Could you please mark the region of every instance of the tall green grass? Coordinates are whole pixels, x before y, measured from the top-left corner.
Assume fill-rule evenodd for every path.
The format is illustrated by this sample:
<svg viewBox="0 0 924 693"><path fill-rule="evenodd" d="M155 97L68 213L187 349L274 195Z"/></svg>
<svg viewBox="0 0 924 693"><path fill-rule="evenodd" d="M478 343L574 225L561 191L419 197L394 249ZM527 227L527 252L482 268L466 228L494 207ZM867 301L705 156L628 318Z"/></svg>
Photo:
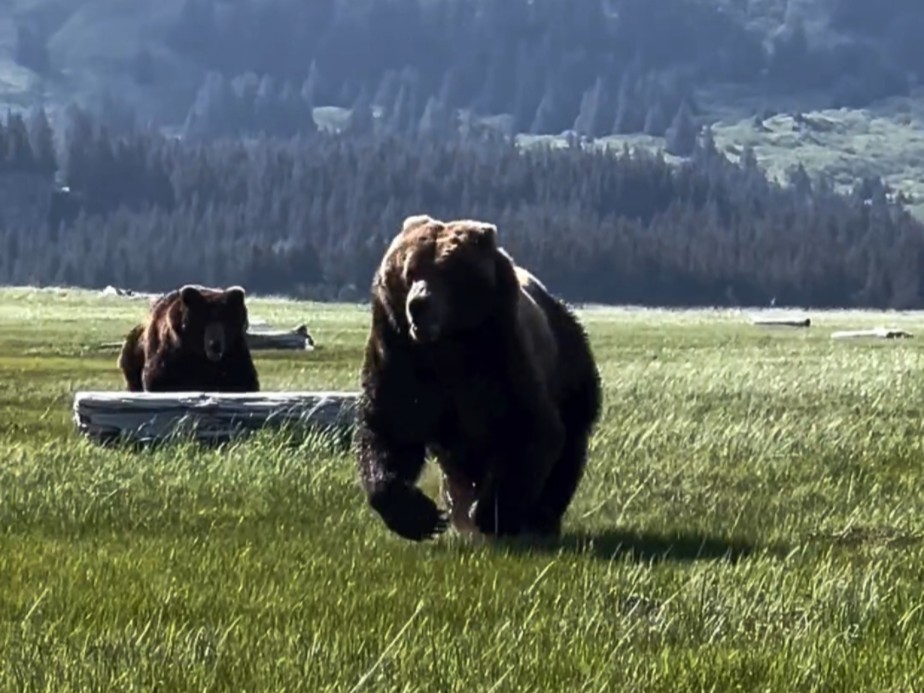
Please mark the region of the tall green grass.
<svg viewBox="0 0 924 693"><path fill-rule="evenodd" d="M833 328L894 322L914 331L924 326L924 315L817 314L809 330L760 329L737 313L592 310L583 313L605 381L606 411L592 445L590 466L557 546L467 542L449 534L430 544L409 544L390 534L364 504L348 451L321 437L265 433L216 450L183 443L154 450L103 449L78 438L70 416L75 390L120 388L115 352L98 346L118 339L143 313L146 303L79 292L0 291L0 690L467 691L919 690L924 684L924 608L922 378L919 340L867 343L832 342ZM256 354L264 389L356 388L367 315L363 308L250 299L251 315L284 327L307 321L319 346L317 352ZM434 489L432 469L422 483Z"/></svg>

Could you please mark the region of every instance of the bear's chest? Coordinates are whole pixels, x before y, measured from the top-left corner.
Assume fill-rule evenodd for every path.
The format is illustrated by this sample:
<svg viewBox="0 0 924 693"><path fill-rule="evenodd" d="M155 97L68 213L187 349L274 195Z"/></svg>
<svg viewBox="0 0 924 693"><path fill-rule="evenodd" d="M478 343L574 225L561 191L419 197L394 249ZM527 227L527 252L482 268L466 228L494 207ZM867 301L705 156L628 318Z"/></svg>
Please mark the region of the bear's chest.
<svg viewBox="0 0 924 693"><path fill-rule="evenodd" d="M491 442L498 432L498 427L503 420L508 406L508 399L497 382L489 379L471 378L468 382L459 383L443 392L445 396L436 438L438 443L443 447L454 449L462 447L471 450L478 450L491 447Z"/></svg>

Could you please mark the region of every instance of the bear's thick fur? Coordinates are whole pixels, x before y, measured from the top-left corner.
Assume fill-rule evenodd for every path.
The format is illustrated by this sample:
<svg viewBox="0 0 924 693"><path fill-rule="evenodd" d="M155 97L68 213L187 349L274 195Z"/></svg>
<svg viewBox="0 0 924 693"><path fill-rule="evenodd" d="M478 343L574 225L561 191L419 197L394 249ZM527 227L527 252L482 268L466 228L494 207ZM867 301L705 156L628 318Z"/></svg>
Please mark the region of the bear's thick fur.
<svg viewBox="0 0 924 693"><path fill-rule="evenodd" d="M244 289L236 286L223 290L191 285L186 285L153 301L147 320L131 329L124 340L118 363L129 391L172 391L259 392L259 380L246 340L248 318Z"/></svg>
<svg viewBox="0 0 924 693"><path fill-rule="evenodd" d="M589 438L603 405L600 379L586 335L570 310L497 245L497 226L477 220L440 221L425 214L408 217L384 256L372 282L372 320L364 357L355 439L359 475L369 503L394 533L418 542L442 533L450 522L460 531L474 530L492 536L526 533L556 536L584 471ZM429 451L435 456L443 474L443 491L450 510L449 517L415 485Z"/></svg>

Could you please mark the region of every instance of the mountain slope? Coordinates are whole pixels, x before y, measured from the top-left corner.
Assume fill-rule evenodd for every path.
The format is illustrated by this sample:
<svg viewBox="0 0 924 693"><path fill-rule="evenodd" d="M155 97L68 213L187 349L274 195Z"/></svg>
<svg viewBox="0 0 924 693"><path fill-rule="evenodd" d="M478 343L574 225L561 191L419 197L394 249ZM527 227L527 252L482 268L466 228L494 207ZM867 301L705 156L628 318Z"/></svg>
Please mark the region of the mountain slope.
<svg viewBox="0 0 924 693"><path fill-rule="evenodd" d="M808 171L826 171L846 186L863 175L876 175L903 191L924 197L924 146L918 133L924 119L924 96L905 86L917 80L911 69L904 77L894 64L915 66L914 30L924 24L924 4L892 0L889 13L873 13L858 0L669 0L684 12L657 11L641 0L608 0L606 22L640 22L648 64L620 63L619 46L600 54L600 28L582 21L593 14L595 3L534 3L545 24L529 24L529 5L515 2L486 4L480 15L465 15L465 5L443 0L352 3L335 0L312 0L311 7L288 0L157 0L6 0L11 11L0 13L0 107L46 106L53 115L73 100L97 111L124 104L143 122L174 128L181 126L209 69L223 70L229 82L247 68L258 73L283 66L276 79L311 80L312 54L329 56L314 112L321 124L343 122L329 115L346 113L362 96L388 119L410 118L415 127L428 100L458 97L454 107L475 108L484 122L512 124L525 140L554 138L563 130L591 121L592 96L605 101L592 133L604 143L665 147L665 128L684 98L694 102L697 124L712 125L717 142L733 156L751 144L761 165L776 176L801 163ZM424 49L386 43L382 65L362 63L361 54L378 55L384 48L375 41L437 20L482 43L459 51L452 36ZM427 74L427 62L456 58L457 74ZM670 51L705 50L701 65L689 66ZM48 69L26 67L21 40L32 40L32 61L47 61ZM771 58L762 70L743 66L761 46ZM617 103L645 100L640 113L621 119ZM524 55L546 59L546 68L513 69ZM711 33L722 30L729 45L716 53ZM808 82L799 89L785 89L792 75ZM574 25L563 35L549 17ZM651 118L652 103L665 106L659 118ZM600 93L590 92L596 70ZM580 37L591 37L583 54ZM509 36L510 48L496 39Z"/></svg>

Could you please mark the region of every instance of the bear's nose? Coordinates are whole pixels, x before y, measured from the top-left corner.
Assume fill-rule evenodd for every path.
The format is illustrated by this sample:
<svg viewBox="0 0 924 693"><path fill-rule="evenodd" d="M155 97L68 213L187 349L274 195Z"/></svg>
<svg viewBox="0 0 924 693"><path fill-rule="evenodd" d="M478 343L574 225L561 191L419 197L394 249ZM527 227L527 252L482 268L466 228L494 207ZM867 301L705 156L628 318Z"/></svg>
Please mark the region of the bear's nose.
<svg viewBox="0 0 924 693"><path fill-rule="evenodd" d="M213 353L220 353L222 349L222 345L220 341L216 339L212 339L207 344L209 351Z"/></svg>
<svg viewBox="0 0 924 693"><path fill-rule="evenodd" d="M416 324L422 324L426 318L429 311L429 300L423 296L418 296L411 299L408 305L408 311L412 320Z"/></svg>

